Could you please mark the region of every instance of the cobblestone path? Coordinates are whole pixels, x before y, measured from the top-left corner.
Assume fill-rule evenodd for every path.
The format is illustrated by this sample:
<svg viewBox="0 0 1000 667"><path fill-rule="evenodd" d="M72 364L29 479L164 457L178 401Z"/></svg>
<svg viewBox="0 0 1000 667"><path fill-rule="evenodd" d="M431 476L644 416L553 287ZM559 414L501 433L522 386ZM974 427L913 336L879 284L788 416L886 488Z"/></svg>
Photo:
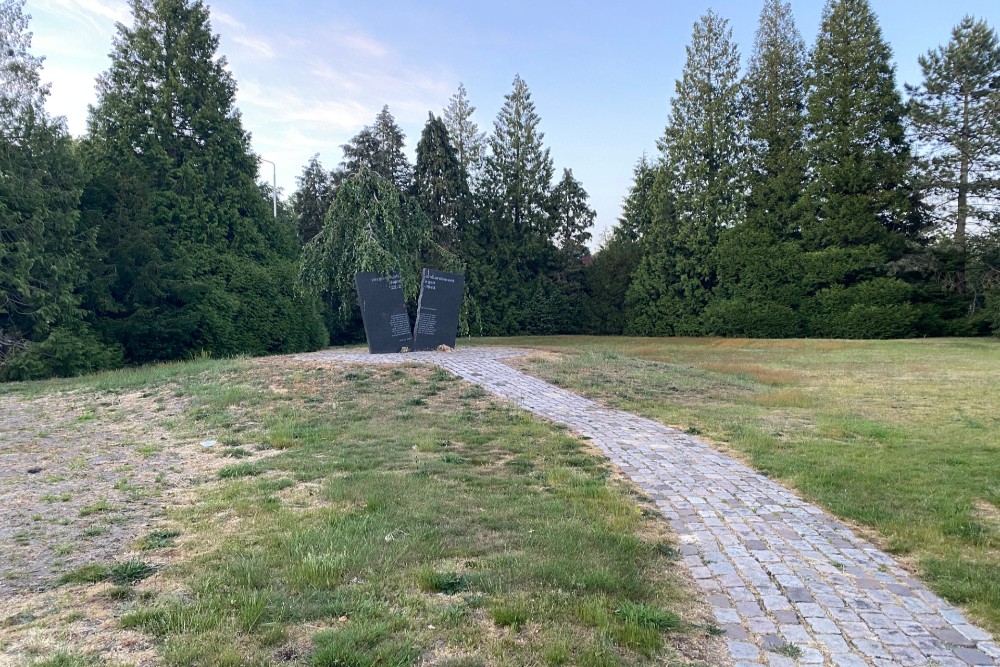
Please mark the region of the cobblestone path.
<svg viewBox="0 0 1000 667"><path fill-rule="evenodd" d="M369 364L431 362L545 419L564 424L599 446L616 466L651 495L679 537L683 561L712 606L719 625L726 630L730 653L737 667L812 665L862 666L931 665L942 667L1000 665L1000 649L990 636L900 568L892 558L792 492L697 439L653 421L607 407L510 368L500 360L526 353L512 349L470 348L451 353L414 353L403 355L375 355L329 352L301 355L302 359Z"/></svg>

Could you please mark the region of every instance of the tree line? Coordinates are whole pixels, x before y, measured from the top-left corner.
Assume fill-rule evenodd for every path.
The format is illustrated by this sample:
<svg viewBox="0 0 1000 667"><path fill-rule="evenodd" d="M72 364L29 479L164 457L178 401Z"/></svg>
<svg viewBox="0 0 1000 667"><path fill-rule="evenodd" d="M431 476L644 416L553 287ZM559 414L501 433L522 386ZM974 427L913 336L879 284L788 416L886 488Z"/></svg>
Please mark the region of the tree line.
<svg viewBox="0 0 1000 667"><path fill-rule="evenodd" d="M1000 83L1000 49L994 31L982 21L963 19L949 42L920 58L925 80L904 100L895 83L890 49L866 0L828 0L816 44L807 51L786 2L766 0L753 52L744 74L727 21L710 11L696 23L656 158L639 160L619 223L593 256L587 247L595 215L583 186L567 168L558 179L529 89L517 75L489 134L473 122L474 109L462 85L440 116L430 113L410 165L403 134L387 107L345 145L341 164L328 171L315 156L303 169L296 193L272 216L270 187L256 182L258 163L235 104L235 86L201 0L131 0L132 25L118 25L109 69L99 77L85 137L72 139L61 120L46 113L40 58L32 54L24 0L0 0L0 379L61 375L200 354L262 354L308 350L362 336L353 283L356 270L398 271L412 300L422 265L460 271L468 276L463 331L478 335L573 333L683 335L886 337L983 334L1000 327L1000 248L996 205Z"/></svg>
<svg viewBox="0 0 1000 667"><path fill-rule="evenodd" d="M889 47L867 0L828 0L815 44L807 50L785 1L766 0L746 72L741 75L739 56L727 21L710 11L696 23L657 158L638 162L620 222L593 261L586 282L592 314L583 331L647 335L802 336L868 338L982 334L1000 330L1000 142L1000 47L995 32L984 22L967 16L953 29L950 41L919 58L924 81L908 88L908 102L897 88Z"/></svg>

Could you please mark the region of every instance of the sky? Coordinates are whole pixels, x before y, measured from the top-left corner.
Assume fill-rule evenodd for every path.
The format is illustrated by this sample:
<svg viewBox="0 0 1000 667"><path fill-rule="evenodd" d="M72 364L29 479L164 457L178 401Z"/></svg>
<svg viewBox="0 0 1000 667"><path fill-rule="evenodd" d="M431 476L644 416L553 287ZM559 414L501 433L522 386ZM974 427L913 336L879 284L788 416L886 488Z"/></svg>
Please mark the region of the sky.
<svg viewBox="0 0 1000 667"><path fill-rule="evenodd" d="M520 0L381 0L377 2L282 0L209 0L213 31L221 36L221 49L238 84L237 103L257 154L276 164L278 186L289 196L308 159L316 153L329 170L342 160L340 147L369 123L386 103L405 133L411 161L429 111L440 115L461 81L467 89L480 130L489 132L517 73L528 83L557 172L569 167L588 192L597 214L595 242L617 221L636 161L644 154L656 156L656 143L666 125L676 80L681 75L694 22L710 8L729 20L745 66L751 49L763 0L639 0L555 2ZM107 68L116 22L131 23L126 0L27 0L35 54L46 57L43 78L51 83L50 112L65 117L71 134L85 133L88 105L95 103L94 79ZM1000 28L1000 0L870 0L895 57L898 86L921 81L917 56L949 40L951 28L967 13ZM824 0L792 0L794 16L807 45L815 43ZM263 164L262 176L270 181L271 165Z"/></svg>

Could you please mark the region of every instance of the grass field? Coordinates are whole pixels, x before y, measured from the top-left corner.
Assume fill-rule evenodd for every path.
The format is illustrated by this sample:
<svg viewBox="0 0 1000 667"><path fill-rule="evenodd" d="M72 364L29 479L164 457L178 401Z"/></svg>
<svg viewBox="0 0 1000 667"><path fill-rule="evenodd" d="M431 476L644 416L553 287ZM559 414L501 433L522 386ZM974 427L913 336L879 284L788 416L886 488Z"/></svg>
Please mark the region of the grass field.
<svg viewBox="0 0 1000 667"><path fill-rule="evenodd" d="M938 594L966 607L995 633L1000 632L1000 341L989 339L881 341L770 341L727 339L647 339L568 337L489 340L490 344L522 345L560 352L525 364L529 371L552 382L610 404L713 439L770 476L782 480L833 513L867 528L881 545L910 565Z"/></svg>
<svg viewBox="0 0 1000 667"><path fill-rule="evenodd" d="M102 646L146 640L168 665L258 665L282 663L322 666L487 665L714 665L724 645L683 575L663 520L582 441L496 401L443 371L411 365L380 370L278 360L199 361L112 373L74 380L4 386L0 397L14 404L45 400L47 414L61 397L77 406L62 426L80 437L106 420L133 418L112 408L134 399L153 420L159 405L168 407L170 440L156 444L219 459L212 473L176 497L166 516L138 534L120 558L86 563L51 574L56 597L33 605L27 592L0 614L0 651L46 667L142 663L141 656L102 654ZM91 616L111 619L101 630L72 634ZM97 514L72 513L62 520L75 523L111 513L113 501ZM201 450L199 440L217 439L216 448Z"/></svg>

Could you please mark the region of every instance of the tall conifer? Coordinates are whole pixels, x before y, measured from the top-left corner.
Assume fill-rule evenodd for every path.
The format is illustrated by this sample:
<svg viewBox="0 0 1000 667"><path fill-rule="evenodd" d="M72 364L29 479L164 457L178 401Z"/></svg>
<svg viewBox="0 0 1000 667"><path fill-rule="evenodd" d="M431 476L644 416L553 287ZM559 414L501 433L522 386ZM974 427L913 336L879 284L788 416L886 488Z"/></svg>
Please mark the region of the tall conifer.
<svg viewBox="0 0 1000 667"><path fill-rule="evenodd" d="M335 195L335 188L331 174L324 170L317 154L312 157L304 168L302 174L296 178L298 188L292 199L292 207L297 219L297 229L301 242L305 243L312 239L322 228L326 215Z"/></svg>
<svg viewBox="0 0 1000 667"><path fill-rule="evenodd" d="M412 168L405 154L405 137L386 104L376 117L373 125L366 127L348 143L342 146L344 153L344 160L341 165L341 169L347 176L359 174L363 166L367 167L377 174L391 181L400 192L409 192L412 185Z"/></svg>
<svg viewBox="0 0 1000 667"><path fill-rule="evenodd" d="M114 355L106 355L84 319L76 289L86 281L85 262L93 248L92 238L81 222L77 211L82 183L79 165L61 119L51 119L44 107L49 88L41 83L42 59L31 53L31 36L23 0L0 0L0 378L20 379L73 374L115 363Z"/></svg>
<svg viewBox="0 0 1000 667"><path fill-rule="evenodd" d="M417 156L414 174L414 194L421 209L432 221L432 237L435 243L449 250L455 247L459 231L465 227L468 218L471 201L467 177L450 139L445 123L439 118L430 113L416 150Z"/></svg>
<svg viewBox="0 0 1000 667"><path fill-rule="evenodd" d="M717 254L719 283L715 297L705 316L707 333L772 337L797 335L802 332L797 309L802 300L799 235L801 231L799 199L805 182L806 156L803 148L806 59L804 43L795 25L790 4L781 0L767 0L761 13L753 51L742 86L742 101L747 119L746 208L744 221L721 234Z"/></svg>
<svg viewBox="0 0 1000 667"><path fill-rule="evenodd" d="M133 25L119 25L108 71L98 79L98 101L90 113L87 158L92 179L85 193L84 207L101 221L100 245L107 250L108 272L91 297L101 311L104 328L123 343L132 361L176 358L201 350L217 354L278 352L316 348L325 338L315 302L294 294L296 244L291 231L274 219L256 185L257 163L234 103L236 86L223 58L215 57L220 39L211 32L208 8L199 0L132 0Z"/></svg>
<svg viewBox="0 0 1000 667"><path fill-rule="evenodd" d="M713 256L720 231L739 222L742 214L742 166L745 150L744 131L739 100L739 57L728 22L710 10L695 25L682 77L677 83L667 128L659 143L662 164L654 190L657 206L649 233L644 238L644 257L630 289L631 331L643 334L695 334L701 331L700 315L714 288L716 275Z"/></svg>
<svg viewBox="0 0 1000 667"><path fill-rule="evenodd" d="M994 30L984 21L967 16L953 30L948 44L929 51L918 59L924 79L918 87L909 86L911 124L922 151L922 184L928 209L938 227L951 235L951 247L956 257L955 279L952 286L959 292L965 291L965 275L968 235L987 232L994 225L1000 231L1000 181L996 178L1000 170L1000 42Z"/></svg>
<svg viewBox="0 0 1000 667"><path fill-rule="evenodd" d="M542 146L543 134L538 128L540 120L526 83L517 75L494 124L494 131L488 141L489 152L478 193L477 220L468 232L473 240L470 290L479 307L484 332L502 334L518 332L544 318L549 320L549 311L557 308L548 276L555 256L553 240L555 229L551 193L554 168L548 149ZM544 314L537 312L540 307L547 309Z"/></svg>
<svg viewBox="0 0 1000 667"><path fill-rule="evenodd" d="M457 91L450 99L448 105L445 109L443 119L456 152L459 161L469 177L471 187L480 177L486 154L484 133L480 132L478 126L471 118L477 108L470 103L464 84L460 83Z"/></svg>
<svg viewBox="0 0 1000 667"><path fill-rule="evenodd" d="M806 278L817 292L810 309L810 332L821 336L896 336L911 332L915 314L909 304L909 286L887 276L889 263L902 257L908 251L908 238L916 238L921 230L911 196L912 162L903 124L905 110L896 84L890 49L867 0L829 0L824 10L821 28L812 56L807 85L807 139L809 179L805 194L802 233Z"/></svg>

